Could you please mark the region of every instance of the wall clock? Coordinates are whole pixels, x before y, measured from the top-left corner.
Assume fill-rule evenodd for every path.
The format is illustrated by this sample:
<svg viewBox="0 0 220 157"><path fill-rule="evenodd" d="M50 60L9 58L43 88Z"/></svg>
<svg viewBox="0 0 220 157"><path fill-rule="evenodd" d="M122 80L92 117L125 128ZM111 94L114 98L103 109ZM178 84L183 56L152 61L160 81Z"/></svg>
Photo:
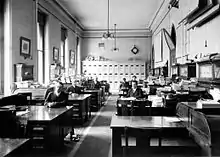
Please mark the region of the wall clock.
<svg viewBox="0 0 220 157"><path fill-rule="evenodd" d="M139 51L139 49L134 45L132 49L131 48L131 52L134 54L137 54Z"/></svg>

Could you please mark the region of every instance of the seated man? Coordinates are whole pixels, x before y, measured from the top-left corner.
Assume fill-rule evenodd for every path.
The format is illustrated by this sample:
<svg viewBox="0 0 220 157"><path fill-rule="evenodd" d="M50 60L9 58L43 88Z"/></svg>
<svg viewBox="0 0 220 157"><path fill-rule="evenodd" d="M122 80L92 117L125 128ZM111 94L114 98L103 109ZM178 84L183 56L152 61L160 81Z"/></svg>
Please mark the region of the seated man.
<svg viewBox="0 0 220 157"><path fill-rule="evenodd" d="M44 105L46 105L48 107L59 107L66 106L68 98L68 96L63 90L63 84L61 82L57 82L54 87L54 90L51 92L49 92L45 100Z"/></svg>
<svg viewBox="0 0 220 157"><path fill-rule="evenodd" d="M54 80L49 86L46 91L44 95L44 101L46 99L49 93L54 91L54 87L58 81Z"/></svg>
<svg viewBox="0 0 220 157"><path fill-rule="evenodd" d="M127 95L129 87L129 82L126 81L126 78L123 78L123 80L120 84L119 89L119 96L122 96Z"/></svg>
<svg viewBox="0 0 220 157"><path fill-rule="evenodd" d="M94 81L94 89L100 89L101 87L100 81L99 83L97 76L96 79Z"/></svg>
<svg viewBox="0 0 220 157"><path fill-rule="evenodd" d="M123 81L121 83L119 89L120 87L120 91L121 89L125 89L129 88L129 82L126 81L126 78L123 78Z"/></svg>
<svg viewBox="0 0 220 157"><path fill-rule="evenodd" d="M78 80L74 80L76 81L72 81L72 85L68 87L66 91L65 92L69 94L75 93L80 94L81 92L81 88L78 86L79 82Z"/></svg>
<svg viewBox="0 0 220 157"><path fill-rule="evenodd" d="M137 81L137 77L134 75L133 75L131 80L129 82L129 88L133 87L132 86L132 82L134 81Z"/></svg>
<svg viewBox="0 0 220 157"><path fill-rule="evenodd" d="M53 91L49 93L46 99L45 100L44 105L46 105L46 106L51 108L54 107L59 107L66 106L67 104L68 99L68 95L67 93L63 91L63 84L61 82L57 82L54 86ZM77 142L78 140L79 142L79 136L74 133L74 127L71 132L71 134L70 138Z"/></svg>
<svg viewBox="0 0 220 157"><path fill-rule="evenodd" d="M142 89L138 88L137 85L137 81L132 81L131 84L132 85L127 94L126 97L133 97L138 99L139 98L143 98L143 93Z"/></svg>

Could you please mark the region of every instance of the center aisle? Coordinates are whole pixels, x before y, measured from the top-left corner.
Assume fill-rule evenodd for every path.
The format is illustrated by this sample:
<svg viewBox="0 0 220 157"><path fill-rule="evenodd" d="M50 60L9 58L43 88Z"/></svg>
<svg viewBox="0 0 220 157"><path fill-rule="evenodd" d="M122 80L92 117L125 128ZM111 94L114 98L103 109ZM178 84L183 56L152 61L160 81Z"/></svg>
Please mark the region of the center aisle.
<svg viewBox="0 0 220 157"><path fill-rule="evenodd" d="M116 107L115 107L117 96L110 96L107 101L104 107L103 106L97 115L93 120L91 123L91 127L90 125L84 132L83 137L84 137L81 141L77 143L74 149L69 153L68 157L107 157L111 156L111 149L110 151L111 143L111 131L110 127L111 119L112 115L116 113Z"/></svg>

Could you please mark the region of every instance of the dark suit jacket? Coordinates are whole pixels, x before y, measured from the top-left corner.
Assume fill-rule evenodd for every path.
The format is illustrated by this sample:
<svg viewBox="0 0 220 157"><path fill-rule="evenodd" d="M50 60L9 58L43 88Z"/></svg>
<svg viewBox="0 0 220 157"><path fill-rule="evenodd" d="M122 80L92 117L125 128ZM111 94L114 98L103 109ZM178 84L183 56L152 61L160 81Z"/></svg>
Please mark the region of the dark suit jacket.
<svg viewBox="0 0 220 157"><path fill-rule="evenodd" d="M142 89L138 88L135 90L135 93L132 88L130 89L129 90L127 96L128 97L142 98L143 97L143 93Z"/></svg>
<svg viewBox="0 0 220 157"><path fill-rule="evenodd" d="M44 106L45 105L47 105L49 103L53 103L51 107L59 107L66 106L67 104L68 98L68 94L62 91L59 96L55 95L54 92L50 92L45 100Z"/></svg>
<svg viewBox="0 0 220 157"><path fill-rule="evenodd" d="M80 94L81 92L81 88L77 86L73 87L74 86L71 86L67 88L66 92L68 93L72 92L70 93L75 93Z"/></svg>
<svg viewBox="0 0 220 157"><path fill-rule="evenodd" d="M94 89L100 89L101 87L101 85L99 81L97 81L94 85Z"/></svg>
<svg viewBox="0 0 220 157"><path fill-rule="evenodd" d="M121 82L120 86L120 90L122 88L129 88L129 82Z"/></svg>

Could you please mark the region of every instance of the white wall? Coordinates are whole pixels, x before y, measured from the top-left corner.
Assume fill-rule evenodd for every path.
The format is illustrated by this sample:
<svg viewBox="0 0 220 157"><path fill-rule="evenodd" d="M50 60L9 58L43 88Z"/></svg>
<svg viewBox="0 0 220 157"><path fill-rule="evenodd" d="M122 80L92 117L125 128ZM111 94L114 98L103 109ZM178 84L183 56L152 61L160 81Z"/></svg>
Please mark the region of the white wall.
<svg viewBox="0 0 220 157"><path fill-rule="evenodd" d="M171 28L173 24L176 30L176 43L177 41L176 55L179 59L180 63L184 63L185 59L184 55L189 54L190 58L193 58L196 54L201 53L205 54L219 52L220 48L219 43L220 43L219 28L220 21L220 17L219 15L216 17L212 19L203 25L199 27L195 27L194 29L190 29L186 31L188 27L189 29L190 24L184 24L184 22L181 26L181 22L186 15L187 11L187 8L192 8L192 6L190 6L195 4L194 2L192 5L191 1L180 0L179 3L179 8L173 8L169 11L168 6L169 1L166 1L159 12L159 13L151 27L153 35L153 37L152 35L153 41L155 36L160 30L164 28L171 34ZM205 47L205 39L207 42L207 47ZM183 43L187 41L187 46ZM167 55L163 55L165 60ZM186 37L184 34L184 30L187 35Z"/></svg>
<svg viewBox="0 0 220 157"><path fill-rule="evenodd" d="M4 50L4 45L3 47L4 43L4 18L3 11L4 13L3 9L4 9L3 1L1 1L0 4L1 5L0 8L1 8L0 11L0 72L1 70L0 75L0 94L2 94L4 89L4 52L3 54Z"/></svg>
<svg viewBox="0 0 220 157"><path fill-rule="evenodd" d="M141 36L135 33L131 35L130 34L129 32L125 33L122 35L119 34L117 39L116 40L116 47L120 49L117 53L111 50L115 47L114 42L114 40L103 40L100 33L98 37L87 37L83 38L82 53L82 60L84 60L86 56L90 54L96 56L102 56L108 59L115 61L128 61L128 60L133 58L134 59L140 60L148 62L150 59L150 54L152 49L151 40L151 35L143 35ZM131 52L131 50L134 45L139 49L139 51L136 55ZM97 45L100 43L104 43L105 47L101 48ZM150 33L146 31L142 34Z"/></svg>
<svg viewBox="0 0 220 157"><path fill-rule="evenodd" d="M53 63L53 47L56 47L60 49L61 32L60 30L62 25L67 28L68 32L68 37L67 41L68 45L66 54L67 64L69 59L69 50L71 49L75 50L76 44L76 35L74 32L76 29L76 23L71 19L52 2L54 1L41 0L37 1L29 0L9 0L8 2L7 19L5 19L7 25L5 36L7 36L5 44L4 52L8 55L4 57L5 67L6 67L4 75L4 80L2 80L3 76L0 78L0 82L4 82L7 78L7 82L5 86L5 95L8 95L10 91L10 85L14 80L14 64L20 63L24 63L28 65L34 65L34 77L37 82L37 72L37 42L36 13L38 7L40 9L48 15L48 19L46 29L47 30L46 39L45 51L46 55L46 63L45 68L46 82L50 81L49 80L50 64ZM20 37L24 37L31 40L31 58L25 58L20 55ZM2 56L2 51L0 52L1 56ZM76 31L79 32L79 29Z"/></svg>
<svg viewBox="0 0 220 157"><path fill-rule="evenodd" d="M12 54L13 52L12 59L12 64L20 63L24 63L30 65L35 65L36 63L36 51L35 25L35 19L33 14L34 12L33 11L35 10L33 1L25 0L19 0L15 1L12 1ZM24 59L24 57L22 56L20 56L20 38L21 36L27 38L31 40L31 53L32 59ZM36 66L34 66L34 76L36 79ZM12 74L12 78L14 78L14 68Z"/></svg>

